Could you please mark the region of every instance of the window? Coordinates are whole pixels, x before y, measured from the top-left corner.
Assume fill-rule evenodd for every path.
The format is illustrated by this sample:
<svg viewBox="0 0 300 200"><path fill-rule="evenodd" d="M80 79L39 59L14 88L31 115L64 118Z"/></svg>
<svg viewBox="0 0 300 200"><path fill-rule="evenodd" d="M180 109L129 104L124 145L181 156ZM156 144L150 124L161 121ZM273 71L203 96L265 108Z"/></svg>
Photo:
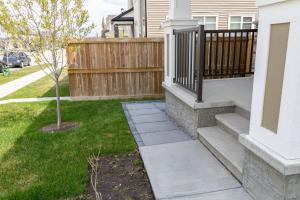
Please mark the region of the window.
<svg viewBox="0 0 300 200"><path fill-rule="evenodd" d="M215 16L194 16L194 19L197 19L199 24L204 25L205 25L205 29L208 30L216 30L217 28L217 17Z"/></svg>
<svg viewBox="0 0 300 200"><path fill-rule="evenodd" d="M249 17L235 16L231 16L230 19L230 29L251 29L252 27L253 21L253 17Z"/></svg>

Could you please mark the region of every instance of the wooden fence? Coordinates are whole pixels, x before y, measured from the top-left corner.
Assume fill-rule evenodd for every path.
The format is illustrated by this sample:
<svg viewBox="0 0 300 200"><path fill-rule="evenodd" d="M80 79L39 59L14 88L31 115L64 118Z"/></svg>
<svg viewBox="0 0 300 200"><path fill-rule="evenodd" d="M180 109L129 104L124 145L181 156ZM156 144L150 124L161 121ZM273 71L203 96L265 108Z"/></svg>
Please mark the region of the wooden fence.
<svg viewBox="0 0 300 200"><path fill-rule="evenodd" d="M163 72L164 57L163 52L164 50L163 39L104 39L77 41L71 41L68 46L67 51L67 55L69 68L68 72L69 76L70 94L73 98L91 97L100 98L122 98L159 97L163 96L163 91L162 84L164 75Z"/></svg>

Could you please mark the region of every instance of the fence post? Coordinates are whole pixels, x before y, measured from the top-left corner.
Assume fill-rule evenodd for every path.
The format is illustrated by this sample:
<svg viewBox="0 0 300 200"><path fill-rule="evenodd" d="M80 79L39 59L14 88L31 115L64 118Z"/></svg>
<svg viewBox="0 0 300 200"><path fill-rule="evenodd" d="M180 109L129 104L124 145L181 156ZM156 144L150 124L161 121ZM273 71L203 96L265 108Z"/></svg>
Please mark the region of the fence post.
<svg viewBox="0 0 300 200"><path fill-rule="evenodd" d="M199 53L198 71L197 78L198 76L197 85L197 102L203 102L203 77L205 66L205 51L206 35L204 29L204 25L200 25L199 28L199 37L197 47L198 45Z"/></svg>

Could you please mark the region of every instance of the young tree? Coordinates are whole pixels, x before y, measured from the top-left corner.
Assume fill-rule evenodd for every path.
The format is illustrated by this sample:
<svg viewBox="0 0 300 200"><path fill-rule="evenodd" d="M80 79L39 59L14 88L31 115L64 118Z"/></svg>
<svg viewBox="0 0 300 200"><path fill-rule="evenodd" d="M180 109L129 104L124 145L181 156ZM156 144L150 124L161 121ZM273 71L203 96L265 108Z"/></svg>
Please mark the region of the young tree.
<svg viewBox="0 0 300 200"><path fill-rule="evenodd" d="M94 24L89 23L89 17L87 12L83 6L83 0L0 0L0 25L13 40L17 41L19 45L26 46L35 50L34 57L37 63L41 66L45 63L47 67L42 69L55 81L56 89L57 113L57 129L61 129L61 113L60 90L59 81L62 70L66 63L64 59L65 53L65 49L70 39L80 39L86 36L94 28Z"/></svg>
<svg viewBox="0 0 300 200"><path fill-rule="evenodd" d="M106 35L105 34L110 31L107 30L107 25L106 25L104 17L102 18L101 27L101 38L106 38Z"/></svg>

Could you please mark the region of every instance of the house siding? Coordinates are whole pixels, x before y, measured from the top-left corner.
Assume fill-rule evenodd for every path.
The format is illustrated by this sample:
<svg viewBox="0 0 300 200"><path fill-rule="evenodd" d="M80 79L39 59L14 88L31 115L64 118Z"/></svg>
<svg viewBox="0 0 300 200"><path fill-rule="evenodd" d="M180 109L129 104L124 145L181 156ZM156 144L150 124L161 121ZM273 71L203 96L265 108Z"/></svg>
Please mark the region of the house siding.
<svg viewBox="0 0 300 200"><path fill-rule="evenodd" d="M218 29L228 29L228 24L229 16L234 15L244 15L256 17L257 9L256 5L255 0L191 0L192 12L193 16L201 15L212 15L218 17ZM165 21L166 17L168 13L169 5L169 0L147 0L147 11L148 33L148 37L162 37L163 33L162 22Z"/></svg>
<svg viewBox="0 0 300 200"><path fill-rule="evenodd" d="M163 20L164 22L168 13L169 5L169 0L147 0L147 27L148 37L163 37L163 32L162 25L161 27Z"/></svg>

